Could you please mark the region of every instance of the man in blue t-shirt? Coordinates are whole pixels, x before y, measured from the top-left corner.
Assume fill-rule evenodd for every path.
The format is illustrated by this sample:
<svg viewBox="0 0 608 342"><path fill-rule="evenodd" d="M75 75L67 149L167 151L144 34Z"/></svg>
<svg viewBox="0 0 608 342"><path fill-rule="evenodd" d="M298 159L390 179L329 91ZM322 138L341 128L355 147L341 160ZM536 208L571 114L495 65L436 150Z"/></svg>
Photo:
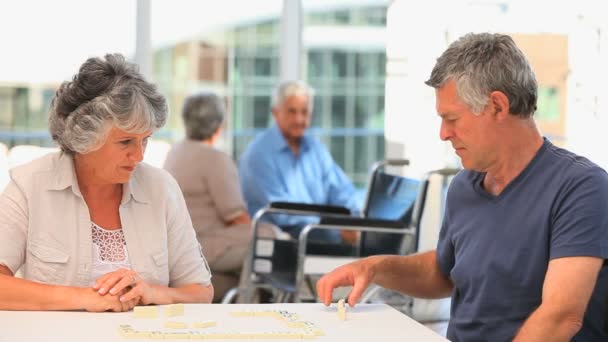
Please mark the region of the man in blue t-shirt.
<svg viewBox="0 0 608 342"><path fill-rule="evenodd" d="M306 133L311 121L313 102L313 89L303 81L286 81L278 86L273 97L272 108L274 124L259 135L250 143L240 159L239 170L242 190L251 216L269 203L278 201L343 206L357 213L360 207L355 188L343 171L335 162L323 143ZM297 237L300 231L305 225L317 222L319 219L303 216L274 215L270 219L293 237ZM352 243L357 239L354 233L345 231L313 230L310 235L311 240L340 243L344 240Z"/></svg>
<svg viewBox="0 0 608 342"><path fill-rule="evenodd" d="M437 112L442 119L440 137L452 144L465 169L454 178L448 191L445 214L436 250L408 256L375 256L338 268L317 282L318 295L325 304L329 304L333 288L353 284L348 304L354 305L369 284L374 283L414 296L426 298L453 297L447 337L453 341L608 341L604 320L607 312L608 286L608 174L589 160L557 147L542 137L533 119L537 100L537 82L526 58L508 35L482 33L466 35L453 43L438 59L427 84L435 88Z"/></svg>

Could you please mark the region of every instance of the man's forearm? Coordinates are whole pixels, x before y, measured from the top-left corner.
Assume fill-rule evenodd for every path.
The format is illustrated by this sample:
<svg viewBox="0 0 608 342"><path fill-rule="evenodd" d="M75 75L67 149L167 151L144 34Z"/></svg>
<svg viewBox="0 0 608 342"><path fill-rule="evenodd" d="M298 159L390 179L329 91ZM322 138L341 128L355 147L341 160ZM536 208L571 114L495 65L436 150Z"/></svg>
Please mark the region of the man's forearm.
<svg viewBox="0 0 608 342"><path fill-rule="evenodd" d="M421 298L434 299L449 297L453 289L453 285L451 281L441 273L436 262L436 255L435 251L431 251L408 256L378 256L374 281L377 284L383 287L399 291L408 295Z"/></svg>
<svg viewBox="0 0 608 342"><path fill-rule="evenodd" d="M515 337L514 342L539 342L544 341L565 342L570 341L573 337L582 327L582 320L570 317L557 311L553 311L544 307L541 305L524 323Z"/></svg>

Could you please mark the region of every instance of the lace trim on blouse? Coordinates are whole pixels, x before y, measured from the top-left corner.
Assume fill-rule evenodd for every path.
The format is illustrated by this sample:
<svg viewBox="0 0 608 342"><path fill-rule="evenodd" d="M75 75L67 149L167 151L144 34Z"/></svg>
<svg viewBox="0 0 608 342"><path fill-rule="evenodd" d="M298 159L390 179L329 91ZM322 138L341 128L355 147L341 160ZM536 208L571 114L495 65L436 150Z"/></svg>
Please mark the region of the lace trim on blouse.
<svg viewBox="0 0 608 342"><path fill-rule="evenodd" d="M110 263L124 262L128 259L124 235L122 229L111 230L107 230L93 223L92 224L92 236L93 244L97 246L98 256L99 261Z"/></svg>
<svg viewBox="0 0 608 342"><path fill-rule="evenodd" d="M122 268L128 269L132 269L127 248L122 229L110 230L105 229L91 222L92 236L92 265L89 285L93 286L96 280L106 274Z"/></svg>

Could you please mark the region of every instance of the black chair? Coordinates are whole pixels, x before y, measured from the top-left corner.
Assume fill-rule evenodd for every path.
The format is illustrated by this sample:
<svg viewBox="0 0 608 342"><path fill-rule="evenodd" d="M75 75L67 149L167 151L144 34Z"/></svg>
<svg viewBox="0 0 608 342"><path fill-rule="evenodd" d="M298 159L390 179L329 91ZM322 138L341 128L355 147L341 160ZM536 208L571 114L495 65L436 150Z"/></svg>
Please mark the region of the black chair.
<svg viewBox="0 0 608 342"><path fill-rule="evenodd" d="M298 300L299 291L306 280L306 274L305 259L310 258L307 254L307 234L314 229L342 229L362 231L362 235L360 257L378 254L393 254L404 255L418 252L421 223L425 208L431 178L437 174L446 183L441 187L447 189L447 179L457 173L460 169L445 168L426 173L421 181L393 175L388 175L381 172L374 172L366 206L366 213L372 217L352 218L331 218L318 225L309 225L300 233L299 242L298 268L296 270L296 281L293 297Z"/></svg>

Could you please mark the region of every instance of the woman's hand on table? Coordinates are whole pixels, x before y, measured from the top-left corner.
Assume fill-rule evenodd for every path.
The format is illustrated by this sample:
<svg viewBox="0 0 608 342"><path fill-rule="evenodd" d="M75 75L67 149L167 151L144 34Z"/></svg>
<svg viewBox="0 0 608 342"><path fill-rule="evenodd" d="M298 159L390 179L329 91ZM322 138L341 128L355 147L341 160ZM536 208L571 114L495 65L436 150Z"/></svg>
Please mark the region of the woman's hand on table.
<svg viewBox="0 0 608 342"><path fill-rule="evenodd" d="M108 311L119 312L129 311L138 304L140 299L139 297L125 301L121 301L120 298L126 294L128 290L124 289L116 294L106 293L104 296L94 289L88 288L79 289L82 295L77 297L78 303L83 305L83 309L90 312L104 312Z"/></svg>
<svg viewBox="0 0 608 342"><path fill-rule="evenodd" d="M120 269L115 271L108 273L97 279L93 289L97 291L100 295L105 295L118 296L119 301L123 303L131 302L137 299L137 303L145 305L150 304L155 302L154 296L155 292L154 288L151 286L140 277L137 272L129 269Z"/></svg>

